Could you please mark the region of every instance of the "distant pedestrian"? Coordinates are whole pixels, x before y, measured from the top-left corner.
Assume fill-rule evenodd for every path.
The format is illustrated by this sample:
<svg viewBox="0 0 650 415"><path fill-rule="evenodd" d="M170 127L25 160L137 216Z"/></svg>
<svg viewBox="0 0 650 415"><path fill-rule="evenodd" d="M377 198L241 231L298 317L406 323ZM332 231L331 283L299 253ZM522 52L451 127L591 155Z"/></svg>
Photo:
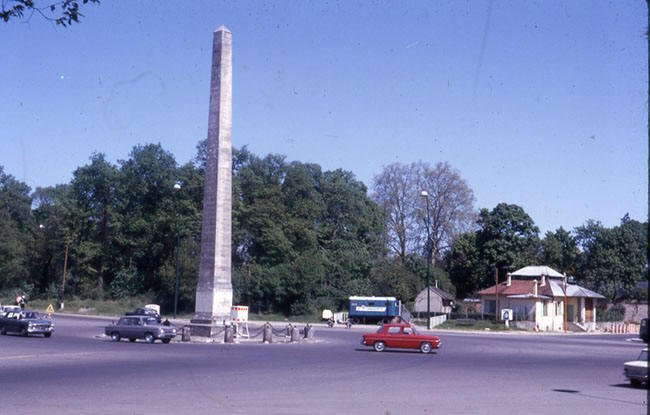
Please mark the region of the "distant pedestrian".
<svg viewBox="0 0 650 415"><path fill-rule="evenodd" d="M16 304L20 306L21 310L24 310L26 305L25 299L24 296L17 296L16 299Z"/></svg>

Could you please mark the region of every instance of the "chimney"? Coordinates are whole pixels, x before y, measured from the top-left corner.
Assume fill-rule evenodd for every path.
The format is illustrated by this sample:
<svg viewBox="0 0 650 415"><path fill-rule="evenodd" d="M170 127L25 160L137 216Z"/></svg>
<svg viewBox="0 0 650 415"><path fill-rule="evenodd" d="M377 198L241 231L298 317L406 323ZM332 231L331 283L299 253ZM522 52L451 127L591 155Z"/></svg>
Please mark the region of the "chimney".
<svg viewBox="0 0 650 415"><path fill-rule="evenodd" d="M542 277L540 287L546 286L545 285L546 283L545 276L543 273L541 276Z"/></svg>
<svg viewBox="0 0 650 415"><path fill-rule="evenodd" d="M507 273L507 286L511 286L512 282L511 277L511 273Z"/></svg>
<svg viewBox="0 0 650 415"><path fill-rule="evenodd" d="M538 295L538 282L536 278L534 281L533 293L534 297L537 297Z"/></svg>

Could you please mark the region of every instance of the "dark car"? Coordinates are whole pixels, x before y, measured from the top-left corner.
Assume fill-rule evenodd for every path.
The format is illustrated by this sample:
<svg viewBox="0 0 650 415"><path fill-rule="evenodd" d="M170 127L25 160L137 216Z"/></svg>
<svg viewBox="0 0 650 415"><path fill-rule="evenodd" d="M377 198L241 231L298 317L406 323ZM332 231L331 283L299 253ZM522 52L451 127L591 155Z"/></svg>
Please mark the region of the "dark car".
<svg viewBox="0 0 650 415"><path fill-rule="evenodd" d="M159 313L155 310L151 308L143 307L138 307L133 311L125 313L126 316L147 316L154 317L159 322L161 321L161 317Z"/></svg>
<svg viewBox="0 0 650 415"><path fill-rule="evenodd" d="M31 334L41 334L48 339L54 331L54 326L52 321L46 319L37 311L27 310L29 311L8 311L0 320L0 334L4 335L10 332L19 334L23 336L27 336Z"/></svg>
<svg viewBox="0 0 650 415"><path fill-rule="evenodd" d="M362 345L371 346L375 350L380 352L388 348L397 348L418 349L423 353L429 353L434 349L440 348L441 343L440 338L430 335L418 333L409 323L391 323L382 325L375 333L369 333L363 334Z"/></svg>
<svg viewBox="0 0 650 415"><path fill-rule="evenodd" d="M139 316L134 315L121 317L118 322L105 327L105 335L110 336L113 341L120 341L121 338L128 338L130 342L134 342L138 339L143 339L148 343L153 343L156 339L160 339L164 343L168 343L176 336L177 332L176 327L161 324L155 317L149 316Z"/></svg>
<svg viewBox="0 0 650 415"><path fill-rule="evenodd" d="M640 325L639 336L644 342L648 343L648 318L643 318Z"/></svg>

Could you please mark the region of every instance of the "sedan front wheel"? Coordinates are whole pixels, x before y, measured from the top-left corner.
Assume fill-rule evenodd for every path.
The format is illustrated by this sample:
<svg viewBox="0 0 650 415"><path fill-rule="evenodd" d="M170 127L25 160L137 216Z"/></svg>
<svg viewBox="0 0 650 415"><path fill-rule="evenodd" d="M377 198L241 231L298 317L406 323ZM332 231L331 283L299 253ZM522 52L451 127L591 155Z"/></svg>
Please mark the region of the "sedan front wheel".
<svg viewBox="0 0 650 415"><path fill-rule="evenodd" d="M380 341L374 343L374 350L378 352L381 352L385 350L385 343Z"/></svg>
<svg viewBox="0 0 650 415"><path fill-rule="evenodd" d="M113 332L111 335L111 337L112 341L116 342L120 341L120 336L119 332Z"/></svg>
<svg viewBox="0 0 650 415"><path fill-rule="evenodd" d="M427 354L431 352L432 351L432 347L430 343L428 342L424 342L420 345L420 349L422 353Z"/></svg>

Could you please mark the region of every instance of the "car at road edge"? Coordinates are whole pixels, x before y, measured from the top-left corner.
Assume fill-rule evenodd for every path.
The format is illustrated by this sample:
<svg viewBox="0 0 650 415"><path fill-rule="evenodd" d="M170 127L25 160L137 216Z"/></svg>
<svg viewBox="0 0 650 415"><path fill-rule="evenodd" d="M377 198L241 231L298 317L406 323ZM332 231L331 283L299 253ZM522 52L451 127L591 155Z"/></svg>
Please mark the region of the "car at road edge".
<svg viewBox="0 0 650 415"><path fill-rule="evenodd" d="M641 386L641 384L645 382L647 385L648 379L648 348L644 348L641 352L637 359L637 360L625 362L623 375L627 377L630 381L633 386Z"/></svg>
<svg viewBox="0 0 650 415"><path fill-rule="evenodd" d="M43 318L42 314L37 311L31 310L27 310L25 311L10 311L5 313L0 319L0 334L4 335L10 332L18 333L22 336L26 336L34 334L41 334L48 339L54 333L54 324L50 320Z"/></svg>
<svg viewBox="0 0 650 415"><path fill-rule="evenodd" d="M164 343L168 343L176 336L177 332L176 327L162 324L153 316L139 315L122 316L117 322L105 327L105 335L110 336L113 341L119 341L123 338L128 338L130 342L134 342L138 339L143 339L148 343L152 343L159 338Z"/></svg>

